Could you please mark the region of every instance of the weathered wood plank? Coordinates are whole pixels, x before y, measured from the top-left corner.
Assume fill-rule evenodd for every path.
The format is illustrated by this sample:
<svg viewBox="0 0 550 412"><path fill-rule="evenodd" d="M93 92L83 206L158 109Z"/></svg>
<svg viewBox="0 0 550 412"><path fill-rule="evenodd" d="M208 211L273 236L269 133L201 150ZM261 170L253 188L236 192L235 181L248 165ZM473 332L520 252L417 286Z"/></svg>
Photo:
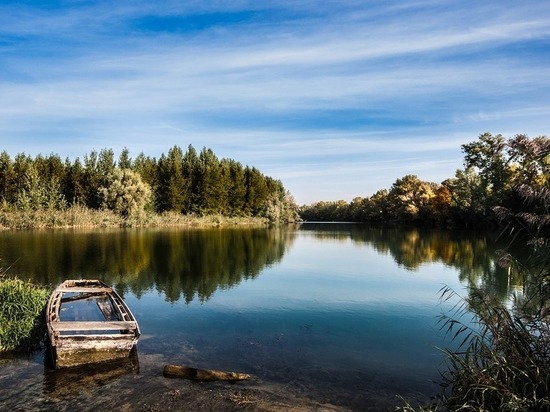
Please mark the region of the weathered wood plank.
<svg viewBox="0 0 550 412"><path fill-rule="evenodd" d="M89 286L91 287L81 286L60 286L55 290L57 291L67 293L67 292L76 293L112 293L112 288L108 287L97 287Z"/></svg>
<svg viewBox="0 0 550 412"><path fill-rule="evenodd" d="M127 351L129 352L136 343L136 338L131 335L125 334L113 334L109 335L86 335L82 336L76 335L61 335L56 342L57 355L64 353L71 352L104 351Z"/></svg>
<svg viewBox="0 0 550 412"><path fill-rule="evenodd" d="M96 302L106 321L116 321L120 320L118 316L116 315L110 302L111 301L105 300L97 300L97 302Z"/></svg>
<svg viewBox="0 0 550 412"><path fill-rule="evenodd" d="M88 331L103 330L135 330L137 327L137 322L133 321L114 321L110 322L104 321L63 321L61 322L51 322L50 325L54 331L79 331L84 330Z"/></svg>
<svg viewBox="0 0 550 412"><path fill-rule="evenodd" d="M61 300L61 304L72 302L80 300L84 300L96 297L103 295L106 295L103 293L83 293L75 296L63 297Z"/></svg>

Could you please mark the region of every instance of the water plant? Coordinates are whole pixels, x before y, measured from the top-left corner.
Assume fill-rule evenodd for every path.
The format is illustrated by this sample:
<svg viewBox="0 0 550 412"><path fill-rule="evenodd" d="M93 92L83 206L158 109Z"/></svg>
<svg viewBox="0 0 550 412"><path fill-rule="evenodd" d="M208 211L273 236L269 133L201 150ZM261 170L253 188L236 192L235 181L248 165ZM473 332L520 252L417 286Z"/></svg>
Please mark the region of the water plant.
<svg viewBox="0 0 550 412"><path fill-rule="evenodd" d="M39 344L44 335L45 329L45 322L43 312L49 296L50 292L47 288L37 286L16 278L6 278L5 275L0 275L0 352L5 351L27 351L31 350Z"/></svg>
<svg viewBox="0 0 550 412"><path fill-rule="evenodd" d="M533 303L535 298L541 303L540 297L531 296L526 300L515 297L512 308L508 308L506 304L478 288L472 288L469 294L451 315L443 315L442 320L457 346L452 349L445 349L448 360L448 369L443 375L443 387L448 389L443 401L448 410L480 411L485 410L513 411L546 410L550 409L550 358L549 323L545 313L547 309L536 314L526 309L525 303ZM474 313L475 322L460 321L466 313ZM455 293L447 288L443 292L444 299L450 299Z"/></svg>

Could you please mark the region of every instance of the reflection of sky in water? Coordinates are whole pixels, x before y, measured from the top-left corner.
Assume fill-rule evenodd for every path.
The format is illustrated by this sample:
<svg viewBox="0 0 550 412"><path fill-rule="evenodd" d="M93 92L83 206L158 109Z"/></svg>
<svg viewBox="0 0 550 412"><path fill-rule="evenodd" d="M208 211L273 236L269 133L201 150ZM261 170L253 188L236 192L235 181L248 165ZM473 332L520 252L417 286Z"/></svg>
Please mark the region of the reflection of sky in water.
<svg viewBox="0 0 550 412"><path fill-rule="evenodd" d="M383 373L387 380L401 379L408 388L430 391L429 381L437 378L443 357L436 347L445 346L437 324L437 317L441 312L438 292L445 284L461 292L456 271L439 263L422 265L416 272L398 266L389 254L379 254L368 245L342 241L325 240L306 235L297 238L280 263L264 269L256 279L244 281L234 288L216 291L208 301L200 303L196 300L187 305L181 301L170 305L156 292L147 293L138 300L131 296L126 297L139 321L144 335L152 335L154 339L140 342L143 351L156 351L154 340L172 340L172 344L195 348L192 354L184 353L179 356L192 356L194 362L228 363L228 367L249 371L261 375L267 373L259 364L267 363L266 356L275 360L269 372L277 375L277 368L281 368L279 379L285 381L282 364L290 364L299 369L317 368L319 373L330 370L332 378L352 373L367 381L371 375ZM316 384L336 385L327 381Z"/></svg>
<svg viewBox="0 0 550 412"><path fill-rule="evenodd" d="M445 367L442 354L436 347L448 346L437 323L437 316L453 303L439 304L439 290L446 285L462 294L459 271L465 282L482 280L487 287L494 287L505 297L510 285L491 270L495 245L480 234L468 233L367 228L363 226L323 224L273 230L211 230L43 231L0 232L0 256L3 262L15 262L9 267L12 273L28 274L35 283L52 284L77 276L102 279L120 289L139 322L142 333L138 346L140 373L96 385L89 396L77 385L65 404L73 406L76 401L92 407L104 404L132 402L136 404L167 385L159 370L163 364L169 363L249 373L259 378L262 384L277 384L318 400L362 410L375 399L399 405L398 395L424 398L439 392L431 380L439 380L439 371ZM17 361L0 367L0 399L11 396L9 405L37 404L36 410L45 410L47 401L40 394L44 377L43 352L29 366ZM118 389L125 385L130 388L123 397ZM103 401L95 395L107 388Z"/></svg>

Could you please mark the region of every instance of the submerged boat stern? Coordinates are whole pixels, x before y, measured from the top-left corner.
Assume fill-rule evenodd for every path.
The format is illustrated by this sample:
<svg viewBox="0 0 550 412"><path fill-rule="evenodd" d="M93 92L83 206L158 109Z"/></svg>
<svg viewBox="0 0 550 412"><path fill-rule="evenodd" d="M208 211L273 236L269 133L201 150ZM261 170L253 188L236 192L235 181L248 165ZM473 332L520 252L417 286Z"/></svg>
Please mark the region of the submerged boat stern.
<svg viewBox="0 0 550 412"><path fill-rule="evenodd" d="M63 337L57 340L57 343L53 350L56 368L64 368L78 366L86 364L106 362L117 359L129 357L132 350L137 342L126 339L122 334L112 338L108 336L100 338L96 336L92 340L87 336L74 335L69 337Z"/></svg>

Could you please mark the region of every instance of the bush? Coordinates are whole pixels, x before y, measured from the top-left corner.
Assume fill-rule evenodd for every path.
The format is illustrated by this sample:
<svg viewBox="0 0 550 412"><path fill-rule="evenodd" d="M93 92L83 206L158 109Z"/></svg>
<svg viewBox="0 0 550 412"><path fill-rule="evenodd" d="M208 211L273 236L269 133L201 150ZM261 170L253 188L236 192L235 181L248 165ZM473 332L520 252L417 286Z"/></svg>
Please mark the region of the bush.
<svg viewBox="0 0 550 412"><path fill-rule="evenodd" d="M45 326L44 309L47 303L49 297L50 291L46 289L18 279L9 279L0 277L0 351L28 351L38 346L45 333Z"/></svg>
<svg viewBox="0 0 550 412"><path fill-rule="evenodd" d="M99 189L99 194L102 199L104 207L115 212L124 218L139 218L145 216L145 208L152 202L150 186L143 182L139 174L129 169L115 169L109 178L106 186Z"/></svg>

